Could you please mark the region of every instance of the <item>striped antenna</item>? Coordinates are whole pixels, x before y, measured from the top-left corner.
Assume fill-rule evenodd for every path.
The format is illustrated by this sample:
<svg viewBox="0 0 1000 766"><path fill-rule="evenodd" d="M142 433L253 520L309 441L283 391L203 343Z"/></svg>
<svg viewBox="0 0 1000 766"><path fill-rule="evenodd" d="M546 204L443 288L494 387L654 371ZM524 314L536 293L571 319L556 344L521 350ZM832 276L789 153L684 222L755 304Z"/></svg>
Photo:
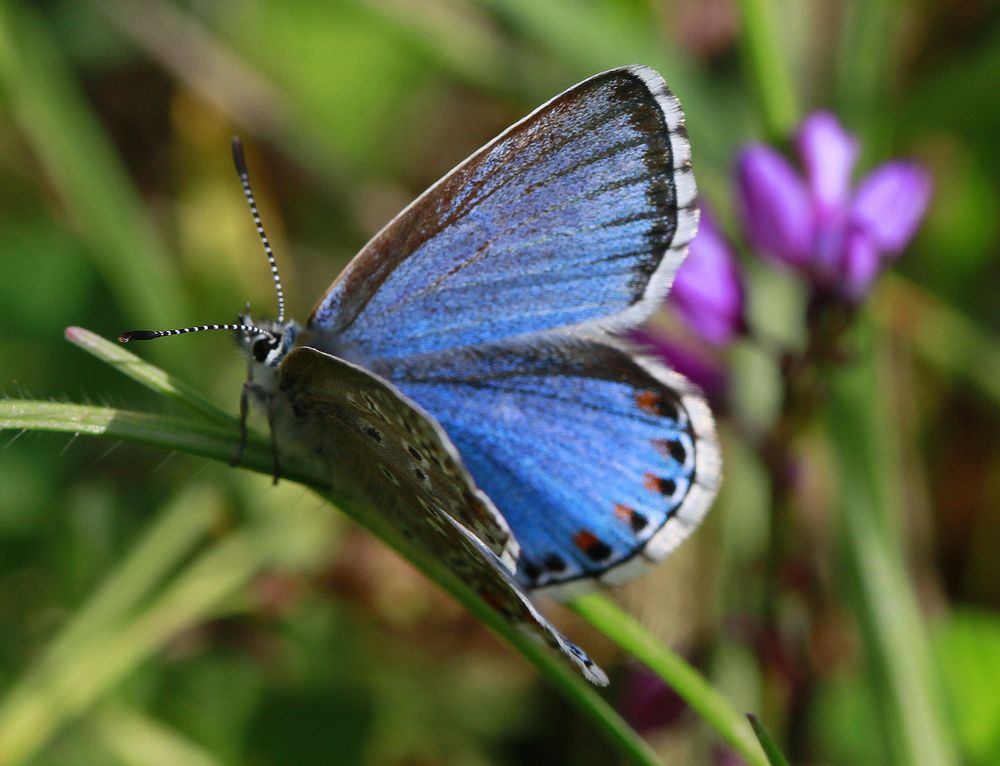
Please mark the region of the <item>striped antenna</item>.
<svg viewBox="0 0 1000 766"><path fill-rule="evenodd" d="M283 290L277 265L271 245L263 227L250 183L241 140L237 135L232 137L232 153L234 162L242 187L244 195L248 203L257 232L262 244L272 273L272 277L276 292L278 307L277 324L284 323L285 313L285 306Z"/></svg>
<svg viewBox="0 0 1000 766"><path fill-rule="evenodd" d="M277 266L269 240L263 228L250 183L245 161L242 144L238 136L232 138L232 154L245 196L249 205L255 226L264 248L272 273L273 281L276 289L278 308L278 318L275 324L279 326L284 322L285 308L283 291ZM280 339L273 330L238 323L228 324L211 324L164 330L135 330L122 333L117 339L122 343L214 330L239 331L243 333L268 337L273 345ZM245 314L249 315L249 303Z"/></svg>
<svg viewBox="0 0 1000 766"><path fill-rule="evenodd" d="M248 334L263 335L275 340L274 332L250 325L238 324L208 324L210 325L195 326L184 328L161 330L139 330L127 331L118 337L119 342L124 343L137 340L148 340L170 336L214 330L240 331Z"/></svg>

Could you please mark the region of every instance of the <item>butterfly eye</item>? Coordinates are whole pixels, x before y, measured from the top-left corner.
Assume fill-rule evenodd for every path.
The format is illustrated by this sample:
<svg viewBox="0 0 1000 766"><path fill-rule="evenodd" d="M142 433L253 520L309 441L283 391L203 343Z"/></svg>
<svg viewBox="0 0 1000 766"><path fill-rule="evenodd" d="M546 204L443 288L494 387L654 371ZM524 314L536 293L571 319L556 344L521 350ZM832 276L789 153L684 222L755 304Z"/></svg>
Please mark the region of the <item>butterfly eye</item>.
<svg viewBox="0 0 1000 766"><path fill-rule="evenodd" d="M264 362L270 352L274 347L274 340L266 337L259 338L253 343L251 351L254 358L257 362Z"/></svg>

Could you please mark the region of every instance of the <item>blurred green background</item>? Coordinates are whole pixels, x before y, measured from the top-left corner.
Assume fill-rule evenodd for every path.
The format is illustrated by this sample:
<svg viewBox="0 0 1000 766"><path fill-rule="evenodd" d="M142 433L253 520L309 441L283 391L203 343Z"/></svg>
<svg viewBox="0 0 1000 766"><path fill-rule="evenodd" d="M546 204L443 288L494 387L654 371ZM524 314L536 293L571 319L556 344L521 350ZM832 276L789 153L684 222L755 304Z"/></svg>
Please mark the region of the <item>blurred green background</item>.
<svg viewBox="0 0 1000 766"><path fill-rule="evenodd" d="M125 329L230 321L248 299L260 314L274 304L268 273L231 166L229 136L242 134L264 219L278 255L292 314L302 320L327 284L373 232L437 177L534 106L590 74L613 66L645 62L661 71L686 108L700 189L728 220L733 153L818 107L832 108L862 140L866 167L896 154L918 158L934 173L935 198L919 239L874 293L862 316L862 350L838 398L799 442L805 473L788 534L793 550L772 646L746 638L761 609L760 568L769 540L768 486L763 467L734 423L766 424L775 411L777 368L772 356L747 344L730 353L736 413L722 422L727 484L707 524L677 556L616 596L654 633L693 660L738 709L760 713L794 764L926 762L898 750L880 698L906 688L908 649L885 655L905 660L886 670L865 644L897 605L857 613L866 575L844 564L837 505L858 492L885 531L928 632L927 686L944 731L945 763L1000 764L1000 189L1000 5L985 0L669 1L389 0L234 0L218 3L105 0L2 3L0 9L0 387L9 398L68 400L161 411L163 403L62 339L65 326L82 325L110 338ZM37 764L429 764L610 763L620 757L524 662L406 564L303 488L182 455L93 440L5 431L0 456L0 739ZM142 346L140 352L234 411L245 368L229 339L212 334ZM713 734L668 694L653 695L643 731L668 763L735 763ZM788 110L764 115L748 61L742 12L755 5L771 14L778 60L793 85ZM754 323L793 345L803 332L795 286L748 261ZM626 714L643 699L643 674L600 635L564 611L551 611L616 678L609 695ZM842 486L851 475L853 414L874 441L857 486Z"/></svg>

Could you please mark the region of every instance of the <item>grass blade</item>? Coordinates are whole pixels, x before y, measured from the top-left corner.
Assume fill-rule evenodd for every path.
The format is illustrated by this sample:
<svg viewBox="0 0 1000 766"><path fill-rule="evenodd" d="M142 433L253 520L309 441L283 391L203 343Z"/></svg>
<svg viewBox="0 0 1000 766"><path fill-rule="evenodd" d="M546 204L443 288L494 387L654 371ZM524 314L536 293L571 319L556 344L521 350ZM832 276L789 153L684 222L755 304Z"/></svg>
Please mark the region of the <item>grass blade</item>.
<svg viewBox="0 0 1000 766"><path fill-rule="evenodd" d="M766 759L743 715L731 707L727 700L712 687L707 680L671 649L654 638L629 615L604 596L593 594L575 599L570 605L573 609L626 651L646 665L685 700L724 740L752 766L769 766Z"/></svg>
<svg viewBox="0 0 1000 766"><path fill-rule="evenodd" d="M50 696L15 706L15 714L0 717L0 756L8 764L19 762L12 756L35 751L56 728L43 723L44 711L67 718L78 714L162 645L179 627L204 617L216 603L244 584L255 568L243 561L239 543L232 540L215 556L227 562L224 567L204 562L205 578L218 578L226 568L225 582L232 588L178 596L164 596L168 605L150 607L149 616L129 630L117 633L115 653L100 660L85 653L78 674L65 674L74 684L72 694L63 689L55 694L60 704L53 709ZM323 473L319 468L288 463L284 468L285 476L313 487L348 515L406 557L527 658L596 725L625 758L636 764L654 764L658 761L650 749L595 690L553 654L510 626L472 591L441 564L403 542L375 516L350 504L325 485ZM235 431L203 422L100 407L18 400L0 401L0 429L61 431L120 439L177 450L228 462L235 449ZM264 440L256 437L249 442L243 466L267 474L271 471L270 450ZM147 370L139 377L144 380L160 380ZM234 581L233 575L242 571L247 577ZM85 350L103 347L84 344Z"/></svg>
<svg viewBox="0 0 1000 766"><path fill-rule="evenodd" d="M776 10L770 0L740 0L739 4L742 20L742 46L745 65L757 92L760 113L769 139L780 143L786 139L798 118L794 86L786 63L781 58L786 46L779 44L775 23Z"/></svg>
<svg viewBox="0 0 1000 766"><path fill-rule="evenodd" d="M840 458L840 475L843 553L853 586L847 590L863 635L871 681L875 685L888 751L899 765L918 763L934 766L950 766L957 762L940 703L925 626L898 544L901 514L897 477L888 468L897 463L889 445L891 435L899 428L892 423L892 404L887 391L891 386L877 365L878 338L870 322L861 325L865 347L853 366L839 374L832 389L828 423Z"/></svg>
<svg viewBox="0 0 1000 766"><path fill-rule="evenodd" d="M203 748L156 720L123 706L109 706L97 715L95 723L97 732L110 751L114 753L124 766L170 766L175 763L187 766L222 766L222 762L216 759Z"/></svg>
<svg viewBox="0 0 1000 766"><path fill-rule="evenodd" d="M757 716L749 713L747 717L752 727L754 732L764 751L771 766L790 766L787 760L778 748L766 728Z"/></svg>
<svg viewBox="0 0 1000 766"><path fill-rule="evenodd" d="M215 423L233 428L237 428L237 421L235 417L216 406L191 386L128 351L120 344L108 340L88 330L78 327L68 327L64 333L67 340L112 366L119 371L152 391L180 404Z"/></svg>

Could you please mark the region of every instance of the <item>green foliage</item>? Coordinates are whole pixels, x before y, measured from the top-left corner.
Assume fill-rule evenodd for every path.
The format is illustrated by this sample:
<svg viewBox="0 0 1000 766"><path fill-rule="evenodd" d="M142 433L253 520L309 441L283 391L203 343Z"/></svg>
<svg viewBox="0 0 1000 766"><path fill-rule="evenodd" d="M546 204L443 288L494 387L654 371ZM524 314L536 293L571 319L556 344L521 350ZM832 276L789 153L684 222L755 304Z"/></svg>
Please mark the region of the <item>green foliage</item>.
<svg viewBox="0 0 1000 766"><path fill-rule="evenodd" d="M0 762L45 764L402 763L652 762L715 763L721 746L734 748L753 764L765 758L737 710L757 713L790 763L991 763L1000 760L998 581L1000 577L1000 343L996 264L1000 113L995 95L1000 19L987 3L958 13L929 3L744 1L739 3L485 0L407 3L364 0L189 4L164 0L33 3L9 0L0 4L0 375L4 449L0 449ZM685 104L700 187L723 221L732 221L728 189L733 152L749 140L782 138L801 113L829 106L863 139L865 167L897 155L917 156L934 174L935 198L923 233L873 295L815 422L798 436L802 488L782 529L776 529L767 474L752 439L774 420L781 359L747 342L731 352L735 410L722 419L727 480L720 501L690 545L625 594L633 620L600 598L575 607L605 638L558 611L561 625L615 672L610 696L589 690L546 651L511 635L430 562L412 561L458 598L464 609L296 483L270 484L267 442L254 440L246 462L264 475L227 468L243 364L220 337L169 339L142 349L177 379L79 331L71 339L136 377L139 387L65 341L62 328L83 325L110 339L129 328L230 320L247 299L266 308L274 299L228 158L228 136L242 133L295 315L299 317L372 231L467 153L553 93L602 68L635 61L658 67ZM698 716L664 716L646 745L613 710L629 711L635 673L615 644L668 679ZM754 327L768 340L795 349L804 336L797 288L749 262ZM765 587L763 565L776 532L788 540L778 591ZM495 642L468 610L516 648ZM72 434L113 434L116 440L76 439Z"/></svg>
<svg viewBox="0 0 1000 766"><path fill-rule="evenodd" d="M994 612L959 609L937 627L933 638L950 717L967 763L984 765L997 762L1000 757L1000 701L996 692L1000 679L1000 620Z"/></svg>

